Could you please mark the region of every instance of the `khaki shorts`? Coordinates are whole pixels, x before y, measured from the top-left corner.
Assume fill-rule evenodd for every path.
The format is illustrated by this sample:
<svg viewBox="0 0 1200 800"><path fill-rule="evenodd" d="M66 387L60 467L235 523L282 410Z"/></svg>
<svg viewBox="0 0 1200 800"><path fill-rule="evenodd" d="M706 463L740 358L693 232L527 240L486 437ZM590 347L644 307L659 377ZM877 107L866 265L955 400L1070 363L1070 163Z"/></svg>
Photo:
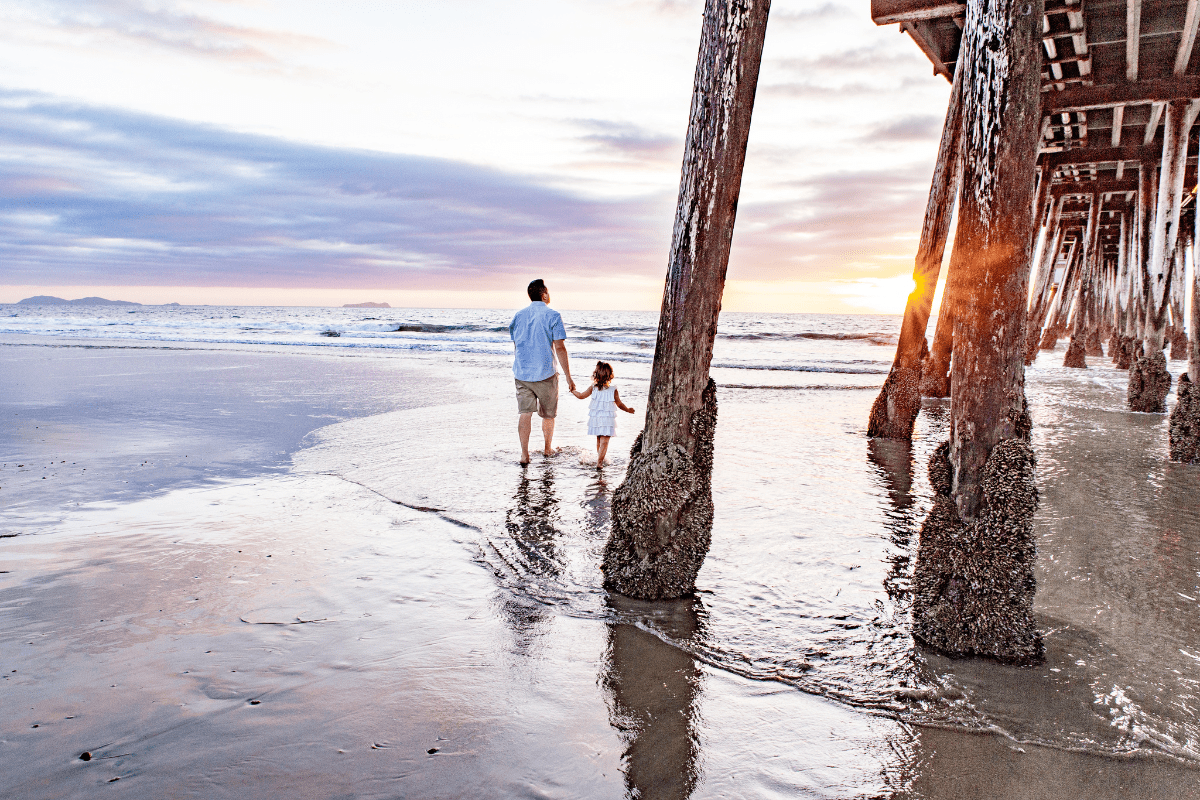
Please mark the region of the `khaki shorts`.
<svg viewBox="0 0 1200 800"><path fill-rule="evenodd" d="M559 393L558 382L558 375L556 374L549 378L534 382L527 382L515 379L517 401L519 414L532 414L536 412L541 418L552 418L556 417Z"/></svg>

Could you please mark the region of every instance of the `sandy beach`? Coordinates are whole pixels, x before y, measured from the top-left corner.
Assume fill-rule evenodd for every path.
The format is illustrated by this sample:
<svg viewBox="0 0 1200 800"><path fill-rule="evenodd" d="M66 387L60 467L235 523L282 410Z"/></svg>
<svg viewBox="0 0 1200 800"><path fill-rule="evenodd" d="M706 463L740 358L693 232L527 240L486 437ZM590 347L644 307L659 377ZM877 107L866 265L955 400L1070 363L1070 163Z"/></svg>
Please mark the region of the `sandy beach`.
<svg viewBox="0 0 1200 800"><path fill-rule="evenodd" d="M1200 797L1193 719L1172 707L1196 682L1183 666L1197 635L1196 602L1173 597L1196 576L1198 533L1181 516L1200 479L1177 465L1152 479L1161 504L1148 550L1123 515L1146 517L1147 506L1123 501L1109 469L1117 451L1144 474L1161 419L1105 411L1072 416L1082 396L1100 405L1119 382L1106 366L1066 381L1053 368L1030 374L1042 484L1039 622L1048 632L1048 663L1032 670L944 659L914 647L903 630L903 580L928 491L922 467L945 424L931 408L910 451L870 445L861 433L873 392L724 390L719 428L714 543L696 600L644 605L603 593L596 566L608 525L608 501L641 416L626 421L603 473L585 465L584 404L563 403L558 456L517 467L510 386L501 362L485 359L259 347L86 341L7 335L0 340L3 427L0 431L0 797L118 797L1169 798ZM645 364L618 364L623 390L640 409ZM1097 697L1103 675L1138 696L1128 703Z"/></svg>

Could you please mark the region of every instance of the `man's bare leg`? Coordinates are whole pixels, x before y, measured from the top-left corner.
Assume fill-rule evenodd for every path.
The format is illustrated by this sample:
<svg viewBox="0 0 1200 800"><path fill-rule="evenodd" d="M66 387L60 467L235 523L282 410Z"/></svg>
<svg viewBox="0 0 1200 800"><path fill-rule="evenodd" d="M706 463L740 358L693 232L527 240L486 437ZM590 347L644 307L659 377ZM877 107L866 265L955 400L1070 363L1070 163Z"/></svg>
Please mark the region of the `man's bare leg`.
<svg viewBox="0 0 1200 800"><path fill-rule="evenodd" d="M555 426L555 418L542 418L542 428L545 444L544 455L549 456L555 454L552 446L552 442Z"/></svg>
<svg viewBox="0 0 1200 800"><path fill-rule="evenodd" d="M531 420L532 414L519 414L518 431L522 452L520 464L527 464L531 461L528 446L531 433Z"/></svg>
<svg viewBox="0 0 1200 800"><path fill-rule="evenodd" d="M609 443L611 437L607 436L597 436L597 453L598 451L597 464L598 467L604 464Z"/></svg>

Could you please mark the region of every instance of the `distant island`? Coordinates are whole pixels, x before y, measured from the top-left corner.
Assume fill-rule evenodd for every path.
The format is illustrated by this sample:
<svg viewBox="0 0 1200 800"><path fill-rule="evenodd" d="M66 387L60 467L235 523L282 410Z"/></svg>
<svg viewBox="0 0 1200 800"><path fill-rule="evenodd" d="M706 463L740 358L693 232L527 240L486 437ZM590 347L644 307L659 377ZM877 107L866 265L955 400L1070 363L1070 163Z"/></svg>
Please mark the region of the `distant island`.
<svg viewBox="0 0 1200 800"><path fill-rule="evenodd" d="M17 304L34 305L75 305L140 306L144 304L130 301L111 300L95 296L69 300L53 296L40 295L19 300ZM168 306L181 306L177 302L162 304Z"/></svg>
<svg viewBox="0 0 1200 800"><path fill-rule="evenodd" d="M130 301L110 300L99 297L88 297L71 300L67 300L59 297L40 295L21 300L17 304L40 305L122 305L137 306L142 304Z"/></svg>
<svg viewBox="0 0 1200 800"><path fill-rule="evenodd" d="M392 308L389 304L385 302L381 303L369 302L362 303L344 304L342 308Z"/></svg>

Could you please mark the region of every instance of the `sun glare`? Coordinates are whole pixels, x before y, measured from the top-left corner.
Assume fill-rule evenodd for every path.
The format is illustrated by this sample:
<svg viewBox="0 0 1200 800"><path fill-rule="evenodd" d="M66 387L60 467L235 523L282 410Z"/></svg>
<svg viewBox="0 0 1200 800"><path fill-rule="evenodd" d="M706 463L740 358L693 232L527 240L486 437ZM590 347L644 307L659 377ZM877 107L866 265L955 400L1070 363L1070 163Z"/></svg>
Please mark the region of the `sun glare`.
<svg viewBox="0 0 1200 800"><path fill-rule="evenodd" d="M917 286L911 274L902 274L889 278L861 278L842 281L838 281L833 291L843 296L846 303L881 313L894 314L903 313L908 297Z"/></svg>

